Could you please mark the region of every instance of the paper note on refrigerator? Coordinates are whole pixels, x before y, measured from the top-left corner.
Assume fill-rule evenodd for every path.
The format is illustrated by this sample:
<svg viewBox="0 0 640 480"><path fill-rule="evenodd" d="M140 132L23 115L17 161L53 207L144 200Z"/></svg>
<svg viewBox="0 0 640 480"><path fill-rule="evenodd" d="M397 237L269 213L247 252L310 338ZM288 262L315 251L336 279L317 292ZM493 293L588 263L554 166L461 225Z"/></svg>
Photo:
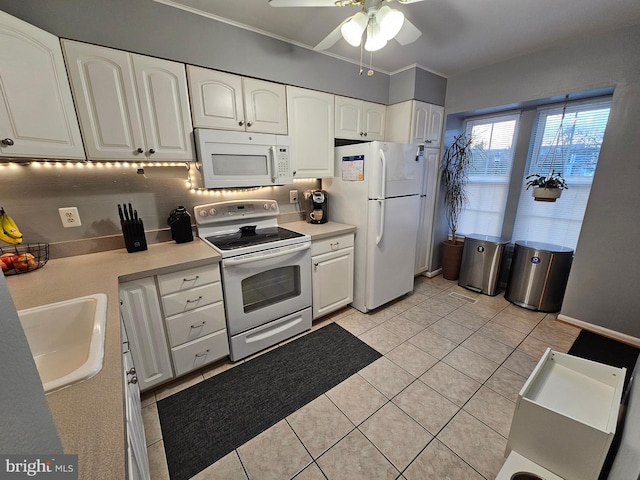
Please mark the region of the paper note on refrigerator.
<svg viewBox="0 0 640 480"><path fill-rule="evenodd" d="M353 156L346 156L342 157L342 181L364 181L364 155L355 155Z"/></svg>

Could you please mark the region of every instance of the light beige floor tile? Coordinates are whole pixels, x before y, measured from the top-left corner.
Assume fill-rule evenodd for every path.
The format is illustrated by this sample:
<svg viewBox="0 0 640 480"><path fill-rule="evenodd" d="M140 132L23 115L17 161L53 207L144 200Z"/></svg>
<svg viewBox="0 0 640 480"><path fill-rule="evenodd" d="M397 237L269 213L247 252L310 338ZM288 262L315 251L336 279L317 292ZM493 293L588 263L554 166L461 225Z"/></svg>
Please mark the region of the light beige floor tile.
<svg viewBox="0 0 640 480"><path fill-rule="evenodd" d="M192 477L191 480L209 480L213 479L236 480L247 480L247 477L238 456L237 452L233 451L224 457Z"/></svg>
<svg viewBox="0 0 640 480"><path fill-rule="evenodd" d="M436 438L439 440L487 479L494 479L505 461L504 455L507 440L490 428L469 414L462 410L452 419Z"/></svg>
<svg viewBox="0 0 640 480"><path fill-rule="evenodd" d="M438 296L427 299L422 304L421 302L420 307L427 310L439 315L443 317L455 310L460 306L456 305L449 303L442 300L437 300Z"/></svg>
<svg viewBox="0 0 640 480"><path fill-rule="evenodd" d="M287 421L314 459L318 457L356 427L349 420L326 395L322 395L287 417Z"/></svg>
<svg viewBox="0 0 640 480"><path fill-rule="evenodd" d="M210 378L218 374L230 369L239 364L238 362L234 363L230 359L224 360L226 361L216 363L210 366L206 367L201 370L203 377L206 379Z"/></svg>
<svg viewBox="0 0 640 480"><path fill-rule="evenodd" d="M482 316L476 314L463 308L460 308L448 314L445 318L448 320L452 321L472 330L476 331L489 321L489 318Z"/></svg>
<svg viewBox="0 0 640 480"><path fill-rule="evenodd" d="M516 350L507 358L503 364L503 366L523 376L528 378L531 373L539 361L539 359L530 356L523 352Z"/></svg>
<svg viewBox="0 0 640 480"><path fill-rule="evenodd" d="M390 401L358 428L382 453L398 470L403 470L433 438L431 434Z"/></svg>
<svg viewBox="0 0 640 480"><path fill-rule="evenodd" d="M527 334L502 325L489 322L479 329L478 332L486 336L511 347L515 348L526 338Z"/></svg>
<svg viewBox="0 0 640 480"><path fill-rule="evenodd" d="M559 345L565 345L573 342L579 333L580 329L571 325L558 321L554 316L548 316L543 319L531 333L531 336L540 340Z"/></svg>
<svg viewBox="0 0 640 480"><path fill-rule="evenodd" d="M147 447L147 452L149 464L150 478L154 480L169 480L169 475L163 441L159 441Z"/></svg>
<svg viewBox="0 0 640 480"><path fill-rule="evenodd" d="M540 321L547 315L543 312L536 311L521 307L510 302L506 308L504 312L509 313L526 318L529 318L535 320Z"/></svg>
<svg viewBox="0 0 640 480"><path fill-rule="evenodd" d="M305 468L304 470L294 477L294 480L326 480L326 477L325 477L316 463L312 463L312 464ZM221 476L221 480L227 480L223 479Z"/></svg>
<svg viewBox="0 0 640 480"><path fill-rule="evenodd" d="M149 391L151 392L145 392L141 394L141 407L143 408L156 402L155 392L153 391Z"/></svg>
<svg viewBox="0 0 640 480"><path fill-rule="evenodd" d="M461 408L419 380L412 384L394 398L393 402L406 413L435 436L459 410Z"/></svg>
<svg viewBox="0 0 640 480"><path fill-rule="evenodd" d="M356 311L338 319L334 322L336 323L354 335L357 336L377 326L377 323L366 317L366 315Z"/></svg>
<svg viewBox="0 0 640 480"><path fill-rule="evenodd" d="M414 291L410 292L403 297L402 301L405 302L410 305L414 305L414 306L422 303L429 298L429 296L421 294L422 293Z"/></svg>
<svg viewBox="0 0 640 480"><path fill-rule="evenodd" d="M456 309L463 306L471 303L475 303L476 300L468 295L466 290L464 291L459 287L455 287L430 298L431 301L435 301L442 302L446 303L456 308Z"/></svg>
<svg viewBox="0 0 640 480"><path fill-rule="evenodd" d="M438 362L438 359L429 354L408 342L404 342L404 343L395 348L384 356L389 359L417 378Z"/></svg>
<svg viewBox="0 0 640 480"><path fill-rule="evenodd" d="M520 375L502 366L485 382L485 385L501 395L514 402L517 401L518 394L526 381L527 377Z"/></svg>
<svg viewBox="0 0 640 480"><path fill-rule="evenodd" d="M312 459L287 422L283 420L242 445L237 450L240 460L248 475L249 480L263 480L291 478L301 471L311 463Z"/></svg>
<svg viewBox="0 0 640 480"><path fill-rule="evenodd" d="M377 326L358 336L360 340L366 343L373 348L384 355L396 347L404 342L404 339L380 326Z"/></svg>
<svg viewBox="0 0 640 480"><path fill-rule="evenodd" d="M381 324L397 315L397 313L383 306L376 310L370 311L365 314L367 319L371 320L377 324Z"/></svg>
<svg viewBox="0 0 640 480"><path fill-rule="evenodd" d="M414 336L423 330L423 326L419 325L400 315L396 315L388 320L384 321L381 326L403 339L406 340Z"/></svg>
<svg viewBox="0 0 640 480"><path fill-rule="evenodd" d="M467 311L479 316L483 317L489 320L505 308L496 304L479 301L477 303L464 305L460 308Z"/></svg>
<svg viewBox="0 0 640 480"><path fill-rule="evenodd" d="M524 333L529 334L540 322L540 320L534 317L530 317L518 316L506 310L497 314L490 322L506 326Z"/></svg>
<svg viewBox="0 0 640 480"><path fill-rule="evenodd" d="M409 299L407 296L403 296L387 304L385 308L397 314L401 313L414 306L418 303L413 299ZM426 299L428 297L424 296L422 297Z"/></svg>
<svg viewBox="0 0 640 480"><path fill-rule="evenodd" d="M485 336L480 333L475 333L460 345L488 359L498 363L501 363L513 352L514 348L504 344Z"/></svg>
<svg viewBox="0 0 640 480"><path fill-rule="evenodd" d="M461 343L475 332L476 330L470 329L450 320L443 318L426 329L429 331L434 332L458 344Z"/></svg>
<svg viewBox="0 0 640 480"><path fill-rule="evenodd" d="M205 379L200 372L194 372L194 373L186 375L155 390L156 398L159 401L199 383Z"/></svg>
<svg viewBox="0 0 640 480"><path fill-rule="evenodd" d="M439 320L442 316L440 315L425 309L419 305L402 312L400 315L401 316L423 327L427 327Z"/></svg>
<svg viewBox="0 0 640 480"><path fill-rule="evenodd" d="M426 329L425 330L408 340L408 342L429 354L439 359L443 358L445 356L451 351L458 346L458 344L448 339Z"/></svg>
<svg viewBox="0 0 640 480"><path fill-rule="evenodd" d="M414 291L415 291L424 295L427 297L431 297L436 295L440 293L441 289L431 284L431 280L427 280L426 282L420 282L416 281L414 287Z"/></svg>
<svg viewBox="0 0 640 480"><path fill-rule="evenodd" d="M556 347L547 342L538 339L530 335L518 346L517 350L525 353L535 358L541 358L548 347L556 351Z"/></svg>
<svg viewBox="0 0 640 480"><path fill-rule="evenodd" d="M354 430L317 460L318 465L328 480L389 480L398 478L399 472L359 430Z"/></svg>
<svg viewBox="0 0 640 480"><path fill-rule="evenodd" d="M451 480L484 480L482 476L472 468L459 457L435 438L427 447L405 471L404 476L408 480L438 480L442 479Z"/></svg>
<svg viewBox="0 0 640 480"><path fill-rule="evenodd" d="M440 362L433 367L420 377L419 379L457 405L461 406L468 401L475 392L480 388L481 384L450 366L442 362Z"/></svg>
<svg viewBox="0 0 640 480"><path fill-rule="evenodd" d="M442 290L446 290L454 287L458 285L456 280L450 280L444 279L444 277L440 275L434 277L429 280L434 286Z"/></svg>
<svg viewBox="0 0 640 480"><path fill-rule="evenodd" d="M327 392L327 397L357 426L387 402L387 398L359 375L355 374Z"/></svg>
<svg viewBox="0 0 640 480"><path fill-rule="evenodd" d="M442 359L443 362L449 365L468 376L481 383L487 380L495 371L499 366L499 364L490 360L467 349L465 347L459 346Z"/></svg>
<svg viewBox="0 0 640 480"><path fill-rule="evenodd" d="M385 395L389 399L396 395L414 381L415 377L397 365L386 357L382 357L360 370L359 374L379 391Z"/></svg>
<svg viewBox="0 0 640 480"><path fill-rule="evenodd" d="M515 403L503 396L484 386L482 386L463 408L466 411L507 439L508 437L512 420L515 409Z"/></svg>
<svg viewBox="0 0 640 480"><path fill-rule="evenodd" d="M154 403L142 408L142 416L146 441L146 445L148 446L162 439L162 433L157 408L157 404Z"/></svg>

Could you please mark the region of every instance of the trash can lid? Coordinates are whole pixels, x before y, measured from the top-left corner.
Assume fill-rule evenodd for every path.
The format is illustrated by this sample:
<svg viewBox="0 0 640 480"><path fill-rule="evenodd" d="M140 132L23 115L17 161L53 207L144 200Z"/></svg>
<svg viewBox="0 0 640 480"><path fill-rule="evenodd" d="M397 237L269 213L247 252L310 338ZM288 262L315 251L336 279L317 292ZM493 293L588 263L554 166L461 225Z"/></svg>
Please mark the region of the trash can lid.
<svg viewBox="0 0 640 480"><path fill-rule="evenodd" d="M567 247L550 244L546 243L530 241L523 240L519 240L515 242L515 246L520 246L534 249L547 251L555 253L573 253L573 249Z"/></svg>
<svg viewBox="0 0 640 480"><path fill-rule="evenodd" d="M477 240L489 242L494 243L507 244L509 240L505 240L499 237L480 234L468 234L470 235L465 235L465 239L468 238L473 240Z"/></svg>

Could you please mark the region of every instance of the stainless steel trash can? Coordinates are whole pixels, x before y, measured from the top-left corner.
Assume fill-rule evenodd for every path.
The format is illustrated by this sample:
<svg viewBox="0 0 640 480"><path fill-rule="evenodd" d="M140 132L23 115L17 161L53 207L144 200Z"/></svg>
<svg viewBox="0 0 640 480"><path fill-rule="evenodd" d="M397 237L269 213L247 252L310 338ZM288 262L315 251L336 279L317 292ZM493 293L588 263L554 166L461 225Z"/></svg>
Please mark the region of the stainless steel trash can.
<svg viewBox="0 0 640 480"><path fill-rule="evenodd" d="M475 234L465 236L463 252L458 285L473 291L493 296L499 293L499 285L500 269L504 247L508 242L497 237Z"/></svg>
<svg viewBox="0 0 640 480"><path fill-rule="evenodd" d="M509 277L504 297L509 301L524 308L546 312L556 312L560 309L565 291L573 256L573 250L566 247L543 243L526 241L516 241Z"/></svg>

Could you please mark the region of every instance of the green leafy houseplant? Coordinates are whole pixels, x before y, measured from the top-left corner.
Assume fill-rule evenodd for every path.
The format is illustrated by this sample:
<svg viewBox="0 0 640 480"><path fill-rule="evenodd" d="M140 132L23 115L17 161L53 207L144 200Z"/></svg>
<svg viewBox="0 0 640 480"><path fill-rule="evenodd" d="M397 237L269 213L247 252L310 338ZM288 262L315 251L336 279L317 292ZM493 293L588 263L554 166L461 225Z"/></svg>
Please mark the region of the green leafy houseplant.
<svg viewBox="0 0 640 480"><path fill-rule="evenodd" d="M561 172L557 172L553 169L550 174L546 175L537 174L533 174L526 177L526 189L533 187L532 195L536 201L555 202L557 198L559 198L563 189L569 189Z"/></svg>
<svg viewBox="0 0 640 480"><path fill-rule="evenodd" d="M468 173L472 166L472 159L474 147L473 138L464 132L454 138L453 143L445 150L441 167L441 185L444 201L444 210L452 239L443 241L442 269L443 278L455 281L458 277L461 263L463 242L455 240L459 218L468 202L466 187L468 180Z"/></svg>

